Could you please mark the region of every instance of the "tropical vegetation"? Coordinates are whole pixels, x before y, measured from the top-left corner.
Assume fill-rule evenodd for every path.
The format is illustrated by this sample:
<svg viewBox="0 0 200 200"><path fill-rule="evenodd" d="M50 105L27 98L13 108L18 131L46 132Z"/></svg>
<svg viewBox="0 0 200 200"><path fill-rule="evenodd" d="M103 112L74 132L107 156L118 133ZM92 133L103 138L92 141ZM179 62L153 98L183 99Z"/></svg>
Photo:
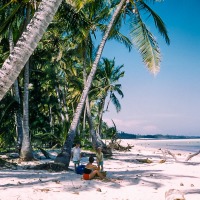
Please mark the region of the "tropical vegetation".
<svg viewBox="0 0 200 200"><path fill-rule="evenodd" d="M108 127L103 120L103 113L107 111L111 102L115 105L117 113L121 110L120 99L124 97L120 79L124 76L123 63L117 67L114 59L100 58L107 40L115 40L131 50L133 44L137 48L150 72L157 73L160 67L160 51L153 34L149 31L142 18L144 11L153 17L157 29L169 45L169 40L165 26L160 17L146 4L151 1L139 0L120 0L107 1L97 0L74 1L22 0L3 0L0 4L0 100L0 149L16 148L19 152L22 159L30 161L33 157L32 150L37 147L60 148L61 152L55 160L59 163L65 163L68 167L72 145L75 140L80 140L83 146L95 148L100 145L106 147L101 138L114 136L117 130L114 123L114 127ZM130 25L130 35L121 34L121 29L127 21ZM97 45L100 35L102 35L102 41Z"/></svg>

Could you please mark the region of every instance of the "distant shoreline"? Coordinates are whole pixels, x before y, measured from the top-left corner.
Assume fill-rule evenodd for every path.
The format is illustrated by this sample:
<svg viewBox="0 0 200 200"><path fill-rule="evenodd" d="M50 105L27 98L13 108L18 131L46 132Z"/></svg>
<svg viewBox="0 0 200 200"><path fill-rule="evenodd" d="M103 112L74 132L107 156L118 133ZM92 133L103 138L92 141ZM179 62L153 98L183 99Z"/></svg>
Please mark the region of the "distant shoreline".
<svg viewBox="0 0 200 200"><path fill-rule="evenodd" d="M174 139L200 139L200 136L192 136L176 135L169 135L155 134L149 135L151 134L143 135L133 134L122 132L120 133L118 133L117 137L120 139L150 139L159 140L164 139L162 140L171 139L169 140Z"/></svg>
<svg viewBox="0 0 200 200"><path fill-rule="evenodd" d="M198 139L121 139L122 143L127 144L131 144L145 147L159 149L159 148L171 150L178 151L191 152L198 152L200 149L200 138L196 138Z"/></svg>

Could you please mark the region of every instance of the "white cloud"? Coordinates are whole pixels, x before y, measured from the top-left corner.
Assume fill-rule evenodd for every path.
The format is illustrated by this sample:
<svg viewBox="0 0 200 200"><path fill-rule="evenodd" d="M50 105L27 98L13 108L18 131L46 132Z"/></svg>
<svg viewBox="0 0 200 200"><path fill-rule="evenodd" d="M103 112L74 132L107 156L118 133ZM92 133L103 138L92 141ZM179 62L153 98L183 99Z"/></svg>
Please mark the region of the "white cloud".
<svg viewBox="0 0 200 200"><path fill-rule="evenodd" d="M135 120L133 119L123 120L115 118L114 120L113 118L114 123L116 124L117 130L129 133L140 134L157 134L161 133L161 130L154 124L150 124L153 122L149 122L145 120ZM104 119L103 119L108 125L109 126L113 126L112 120L107 118L106 118Z"/></svg>

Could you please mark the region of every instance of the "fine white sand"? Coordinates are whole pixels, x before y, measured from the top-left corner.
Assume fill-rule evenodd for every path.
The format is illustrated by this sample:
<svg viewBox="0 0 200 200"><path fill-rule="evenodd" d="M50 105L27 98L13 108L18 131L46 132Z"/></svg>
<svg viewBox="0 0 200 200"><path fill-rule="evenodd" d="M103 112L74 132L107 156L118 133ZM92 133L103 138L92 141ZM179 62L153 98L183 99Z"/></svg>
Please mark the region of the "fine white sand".
<svg viewBox="0 0 200 200"><path fill-rule="evenodd" d="M43 170L25 170L23 166L30 165L42 162L48 162L45 160L28 163L24 162L20 164L22 166L17 169L0 169L0 200L62 200L66 199L81 200L87 199L104 200L165 200L165 192L171 189L176 189L183 192L186 200L200 200L200 155L193 157L190 161L186 162L185 160L190 152L172 151L177 157L178 161L176 163L172 156L168 155L165 163L159 163L163 158L162 151L151 147L151 141L125 140L121 141L122 146L123 145L130 144L135 146L130 150L132 151L122 152L114 151L113 156L104 160L104 167L107 172L107 176L109 180L102 181L97 179L86 181L81 179L81 175L76 174L72 171L57 172L51 172ZM141 163L140 161L147 158L153 162L151 163ZM82 163L86 164L88 157L82 158ZM70 168L73 169L73 163L70 163Z"/></svg>

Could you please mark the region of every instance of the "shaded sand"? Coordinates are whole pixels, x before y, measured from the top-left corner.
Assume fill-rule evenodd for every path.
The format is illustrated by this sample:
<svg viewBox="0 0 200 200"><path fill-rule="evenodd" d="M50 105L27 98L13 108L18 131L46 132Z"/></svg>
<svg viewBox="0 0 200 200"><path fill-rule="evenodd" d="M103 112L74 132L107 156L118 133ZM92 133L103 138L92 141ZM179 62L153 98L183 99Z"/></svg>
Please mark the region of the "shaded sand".
<svg viewBox="0 0 200 200"><path fill-rule="evenodd" d="M30 163L21 163L19 169L0 169L0 200L47 200L78 199L82 200L86 199L105 200L165 200L165 192L171 189L176 189L181 191L184 193L186 200L196 200L200 199L200 154L188 162L183 161L190 154L187 152L173 151L177 156L179 162L175 162L171 156L167 156L167 161L164 163L158 163L163 159L162 152L157 149L151 148L151 141L142 141L124 140L120 143L124 145L128 143L134 145L131 151L127 152L115 152L111 158L105 158L104 165L109 180L102 181L98 179L87 181L81 179L81 175L75 174L72 170L61 172L53 172L42 170L25 170L23 166L30 165L35 165L36 163L47 162L47 160L43 160ZM153 163L141 163L136 159L146 159L146 158L150 159ZM88 157L84 157L81 162L84 164L88 161ZM73 169L73 164L70 162L70 169Z"/></svg>

